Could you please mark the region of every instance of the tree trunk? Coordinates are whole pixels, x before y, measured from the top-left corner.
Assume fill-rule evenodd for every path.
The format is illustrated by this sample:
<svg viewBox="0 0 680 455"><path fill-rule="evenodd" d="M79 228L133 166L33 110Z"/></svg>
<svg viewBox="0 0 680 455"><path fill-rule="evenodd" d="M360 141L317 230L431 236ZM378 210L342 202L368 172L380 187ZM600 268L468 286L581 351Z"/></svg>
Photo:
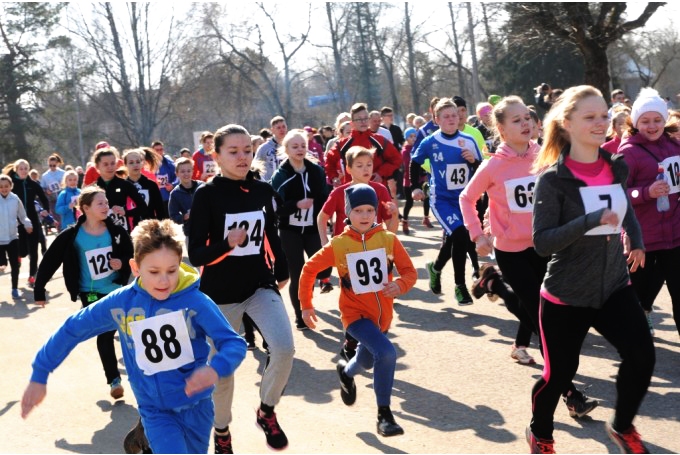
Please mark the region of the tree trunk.
<svg viewBox="0 0 680 455"><path fill-rule="evenodd" d="M346 87L343 71L343 64L341 55L338 28L333 21L332 7L330 2L326 2L326 9L331 35L331 43L333 51L333 57L335 66L336 80L336 88L335 90L339 96L336 100L339 101L338 106L339 112L349 109L349 101L345 95Z"/></svg>
<svg viewBox="0 0 680 455"><path fill-rule="evenodd" d="M414 38L411 32L410 23L410 13L408 5L408 1L405 4L405 26L406 40L408 52L408 67L412 100L412 111L417 112L421 110L418 88L417 79L415 56L413 38Z"/></svg>
<svg viewBox="0 0 680 455"><path fill-rule="evenodd" d="M471 47L472 67L473 105L474 106L481 98L479 81L478 66L475 43L474 29L472 11L470 2L467 2L468 23L470 43Z"/></svg>
<svg viewBox="0 0 680 455"><path fill-rule="evenodd" d="M14 72L14 59L12 54L7 54L2 56L2 60L0 61L3 84L4 98L6 104L7 116L9 122L8 131L14 140L13 148L15 151L15 157L29 157L29 146L26 137L26 124L22 107L19 103L19 90ZM13 157L4 157L3 163L11 161Z"/></svg>
<svg viewBox="0 0 680 455"><path fill-rule="evenodd" d="M610 86L609 70L603 71L602 68L609 68L609 64L606 49L592 41L588 41L587 45L579 46L583 55L584 63L584 80L585 84L592 85L601 91L606 100L609 98Z"/></svg>
<svg viewBox="0 0 680 455"><path fill-rule="evenodd" d="M453 6L452 2L448 2L449 12L450 12L453 42L457 65L457 72L459 92L459 96L465 96L465 82L463 74L462 65L463 65L462 58L462 52L461 54L455 23L455 15L453 10Z"/></svg>

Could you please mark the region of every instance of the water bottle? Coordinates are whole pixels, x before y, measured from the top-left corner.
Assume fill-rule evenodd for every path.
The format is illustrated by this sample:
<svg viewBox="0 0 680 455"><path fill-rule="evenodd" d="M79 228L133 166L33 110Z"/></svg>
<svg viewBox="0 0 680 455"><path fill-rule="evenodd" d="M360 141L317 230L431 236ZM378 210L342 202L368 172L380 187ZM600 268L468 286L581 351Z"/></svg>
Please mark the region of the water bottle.
<svg viewBox="0 0 680 455"><path fill-rule="evenodd" d="M668 195L662 195L657 198L657 210L660 212L664 212L669 210L670 208L669 198ZM667 182L667 179L663 167L659 166L657 175L656 180L661 180Z"/></svg>

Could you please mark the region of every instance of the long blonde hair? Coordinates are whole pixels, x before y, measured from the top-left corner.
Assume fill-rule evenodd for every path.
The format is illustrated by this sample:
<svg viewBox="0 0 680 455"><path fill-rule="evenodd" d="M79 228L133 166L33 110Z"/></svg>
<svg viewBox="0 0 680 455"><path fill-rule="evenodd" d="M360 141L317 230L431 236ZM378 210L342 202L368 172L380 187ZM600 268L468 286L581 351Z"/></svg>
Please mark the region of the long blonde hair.
<svg viewBox="0 0 680 455"><path fill-rule="evenodd" d="M584 85L569 88L557 99L544 119L544 140L543 145L532 167L532 172L537 173L556 163L562 150L566 145L571 143L569 135L563 126L565 119L570 119L572 114L576 109L578 103L582 100L589 97L602 97L601 91L592 86Z"/></svg>

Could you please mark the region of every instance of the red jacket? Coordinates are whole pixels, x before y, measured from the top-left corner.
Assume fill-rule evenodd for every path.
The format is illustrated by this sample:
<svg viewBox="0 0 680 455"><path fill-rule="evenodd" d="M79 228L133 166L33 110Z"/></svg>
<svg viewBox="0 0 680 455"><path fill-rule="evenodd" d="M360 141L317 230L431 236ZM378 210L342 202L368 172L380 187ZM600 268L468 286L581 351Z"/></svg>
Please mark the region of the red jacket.
<svg viewBox="0 0 680 455"><path fill-rule="evenodd" d="M352 130L350 136L344 139L337 141L330 150L326 153L325 168L327 177L331 181L338 176L338 169L345 169L345 155L348 149L353 146L361 146L366 148L375 150L373 161L374 165L373 171L379 175L385 181L393 176L396 171L401 167L402 159L400 152L394 146L394 145L382 136L373 133L369 130L362 132L356 130ZM349 183L352 177L345 171L344 183Z"/></svg>

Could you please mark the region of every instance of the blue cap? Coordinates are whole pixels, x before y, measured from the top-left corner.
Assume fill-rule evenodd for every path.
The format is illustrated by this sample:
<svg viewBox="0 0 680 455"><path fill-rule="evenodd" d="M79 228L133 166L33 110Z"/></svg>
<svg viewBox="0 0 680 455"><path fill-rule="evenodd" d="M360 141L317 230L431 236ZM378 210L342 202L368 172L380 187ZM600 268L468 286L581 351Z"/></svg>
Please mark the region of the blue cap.
<svg viewBox="0 0 680 455"><path fill-rule="evenodd" d="M409 128L407 128L404 133L404 138L406 139L412 134L417 134L417 132L415 128L411 127Z"/></svg>
<svg viewBox="0 0 680 455"><path fill-rule="evenodd" d="M373 188L367 184L363 184L359 183L348 187L345 191L345 212L348 217L352 209L362 205L372 205L377 211L378 203L377 194Z"/></svg>

